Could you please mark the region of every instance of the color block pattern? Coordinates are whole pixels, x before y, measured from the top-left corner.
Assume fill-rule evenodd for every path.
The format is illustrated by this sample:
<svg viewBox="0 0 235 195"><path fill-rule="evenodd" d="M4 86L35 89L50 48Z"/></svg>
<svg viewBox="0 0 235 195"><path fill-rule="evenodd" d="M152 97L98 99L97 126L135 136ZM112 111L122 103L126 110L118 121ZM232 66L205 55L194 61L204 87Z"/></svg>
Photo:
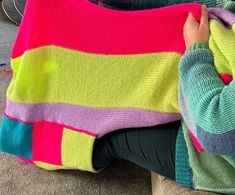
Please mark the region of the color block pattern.
<svg viewBox="0 0 235 195"><path fill-rule="evenodd" d="M95 172L92 161L92 155L95 139L115 130L126 128L151 126L179 120L183 117L192 136L202 155L206 154L208 147L200 137L205 135L213 141L215 136L207 136L213 133L225 140L230 136L228 129L234 131L233 121L227 121L223 124L218 118L209 117L203 113L196 117L201 124L200 129L193 119L197 113L195 107L186 105L181 114L178 96L182 104L187 104L184 94L178 93L179 80L178 65L185 50L183 35L183 27L189 12L192 12L196 20L200 20L201 5L196 3L183 4L156 9L139 11L118 11L100 7L86 0L50 0L45 4L38 0L27 0L24 17L22 22L13 47L11 64L14 72L13 77L7 92L7 102L0 135L0 150L12 154L47 170L66 169L77 169ZM223 87L224 84L218 76L218 73L228 85L233 85L234 69L235 65L234 48L235 16L227 11L219 9L209 9L211 35L209 44L214 56L216 71L214 75ZM197 177L198 165L192 161L193 156L189 141L189 134L183 134L181 130L178 137L177 148L181 155L177 154L177 180L180 184L189 187L210 188L206 185L201 185L201 178ZM230 143L229 151L233 150L235 146L231 140L227 139ZM194 97L190 100L200 103L202 99ZM226 110L233 113L235 105ZM202 172L204 177L210 181L206 172ZM191 83L196 84L204 80L199 79ZM224 148L220 146L215 148L219 151ZM233 158L227 158L227 162L232 162ZM202 71L198 76L208 71ZM197 60L206 60L202 57ZM211 65L214 60L210 59Z"/></svg>
<svg viewBox="0 0 235 195"><path fill-rule="evenodd" d="M45 119L49 122L57 121L58 123L62 124L79 129L89 129L89 132L96 134L100 137L114 130L122 128L126 128L146 126L152 126L156 124L156 120L160 124L166 123L170 121L176 121L181 119L181 115L178 113L164 113L141 109L127 108L95 108L89 107L79 106L63 103L44 103L36 104L22 103L14 102L8 99L7 103L8 107L6 111L7 116L13 116L17 119L21 118L21 121L26 122L41 121Z"/></svg>
<svg viewBox="0 0 235 195"><path fill-rule="evenodd" d="M62 161L64 166L75 169L74 168L82 170L87 170L94 171L92 163L92 156L93 148L95 137L81 132L76 132L76 131L65 128L64 129L63 133L62 148Z"/></svg>
<svg viewBox="0 0 235 195"><path fill-rule="evenodd" d="M0 151L8 153L17 156L24 162L32 164L48 170L67 169L79 169L94 172L92 161L93 146L96 135L80 129L76 129L72 128L70 129L66 126L55 123L45 121L35 122L30 124L26 124L20 121L11 119L4 115L2 123L2 128L0 131Z"/></svg>
<svg viewBox="0 0 235 195"><path fill-rule="evenodd" d="M103 108L128 108L149 110L157 112L168 113L179 113L179 107L177 99L177 93L178 73L176 64L178 63L181 55L174 52L169 53L167 52L132 55L101 55L81 52L55 46L45 46L36 49L30 50L20 57L12 60L14 75L7 92L8 99L15 102L35 104L40 102L57 103L64 103L86 107ZM158 90L168 82L169 87L164 90ZM21 94L27 91L27 97ZM67 64L72 64L69 68Z"/></svg>

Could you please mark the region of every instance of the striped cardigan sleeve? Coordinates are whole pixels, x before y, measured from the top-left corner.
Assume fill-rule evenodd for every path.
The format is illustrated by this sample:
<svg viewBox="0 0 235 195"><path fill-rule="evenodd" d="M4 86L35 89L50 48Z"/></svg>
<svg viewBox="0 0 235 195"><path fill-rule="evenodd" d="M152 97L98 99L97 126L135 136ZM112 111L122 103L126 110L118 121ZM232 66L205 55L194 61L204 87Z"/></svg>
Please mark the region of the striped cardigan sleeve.
<svg viewBox="0 0 235 195"><path fill-rule="evenodd" d="M235 83L233 80L229 85L225 85L218 75L218 74L214 66L214 62L212 53L209 48L208 43L193 43L181 58L179 66L179 95L180 105L183 117L187 124L188 128L195 137L205 151L213 153L224 154L235 154Z"/></svg>

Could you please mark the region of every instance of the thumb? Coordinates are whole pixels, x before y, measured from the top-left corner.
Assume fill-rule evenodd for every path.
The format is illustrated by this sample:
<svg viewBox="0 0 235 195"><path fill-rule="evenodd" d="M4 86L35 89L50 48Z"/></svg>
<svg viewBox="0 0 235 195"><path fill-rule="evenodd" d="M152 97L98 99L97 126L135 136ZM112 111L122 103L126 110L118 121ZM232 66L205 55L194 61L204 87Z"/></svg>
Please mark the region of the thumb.
<svg viewBox="0 0 235 195"><path fill-rule="evenodd" d="M195 18L191 12L189 12L187 20L189 20L193 22L197 22Z"/></svg>
<svg viewBox="0 0 235 195"><path fill-rule="evenodd" d="M199 28L199 24L196 20L192 13L190 12L188 15L188 17L185 23L185 25L191 27L189 28L194 27Z"/></svg>

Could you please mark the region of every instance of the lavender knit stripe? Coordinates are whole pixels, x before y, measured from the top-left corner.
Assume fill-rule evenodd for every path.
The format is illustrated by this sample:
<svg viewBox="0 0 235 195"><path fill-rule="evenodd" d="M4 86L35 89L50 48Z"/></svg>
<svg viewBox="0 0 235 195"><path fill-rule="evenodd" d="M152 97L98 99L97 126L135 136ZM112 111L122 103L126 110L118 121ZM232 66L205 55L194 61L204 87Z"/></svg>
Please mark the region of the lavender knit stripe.
<svg viewBox="0 0 235 195"><path fill-rule="evenodd" d="M220 134L212 134L208 132L207 132L203 129L201 127L197 126L197 139L200 140L200 143L204 149L206 149L207 152L216 153L220 154L233 155L235 154L235 130L232 130L228 132Z"/></svg>
<svg viewBox="0 0 235 195"><path fill-rule="evenodd" d="M214 19L221 23L222 24L227 28L231 28L232 26L235 22L235 14L231 12L221 8L208 8L208 12L209 16L210 19Z"/></svg>
<svg viewBox="0 0 235 195"><path fill-rule="evenodd" d="M129 108L94 108L61 103L44 103L36 104L18 103L8 100L6 108L5 113L11 117L20 119L24 121L39 121L46 120L46 121L59 123L79 129L83 129L96 134L100 137L110 132L118 129L136 127L152 126L169 122L175 121L181 119L181 115L177 113L160 113L141 109Z"/></svg>

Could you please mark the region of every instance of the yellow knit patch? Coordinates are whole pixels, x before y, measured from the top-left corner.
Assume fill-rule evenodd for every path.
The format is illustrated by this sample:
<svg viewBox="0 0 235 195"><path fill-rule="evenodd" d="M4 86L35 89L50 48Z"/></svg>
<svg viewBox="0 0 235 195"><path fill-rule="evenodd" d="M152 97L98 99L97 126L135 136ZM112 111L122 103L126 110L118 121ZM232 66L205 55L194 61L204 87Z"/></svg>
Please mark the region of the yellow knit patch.
<svg viewBox="0 0 235 195"><path fill-rule="evenodd" d="M99 108L110 108L114 107L129 108L137 108L150 110L158 112L179 113L178 96L178 63L180 59L180 54L169 52L143 54L123 55L106 55L85 53L55 46L45 46L39 48L30 50L20 57L12 60L12 66L14 70L14 76L7 92L7 97L11 100L16 102L35 103L51 102L66 103L83 106L89 106Z"/></svg>
<svg viewBox="0 0 235 195"><path fill-rule="evenodd" d="M62 143L62 164L67 168L84 170L93 172L95 171L93 167L92 160L93 148L95 137L87 134L85 133L79 132L65 128L64 128L63 132Z"/></svg>
<svg viewBox="0 0 235 195"><path fill-rule="evenodd" d="M214 57L215 66L219 74L220 73L226 73L232 75L234 78L235 74L235 57L234 59L235 44L227 44L230 43L235 43L235 25L233 25L232 29L228 29L224 28L224 26L217 21L216 20L212 20L210 21L210 25L211 35L209 41L209 45Z"/></svg>
<svg viewBox="0 0 235 195"><path fill-rule="evenodd" d="M63 166L56 165L50 164L43 162L38 161L34 161L35 165L41 168L48 170L54 170L65 169L65 167Z"/></svg>

